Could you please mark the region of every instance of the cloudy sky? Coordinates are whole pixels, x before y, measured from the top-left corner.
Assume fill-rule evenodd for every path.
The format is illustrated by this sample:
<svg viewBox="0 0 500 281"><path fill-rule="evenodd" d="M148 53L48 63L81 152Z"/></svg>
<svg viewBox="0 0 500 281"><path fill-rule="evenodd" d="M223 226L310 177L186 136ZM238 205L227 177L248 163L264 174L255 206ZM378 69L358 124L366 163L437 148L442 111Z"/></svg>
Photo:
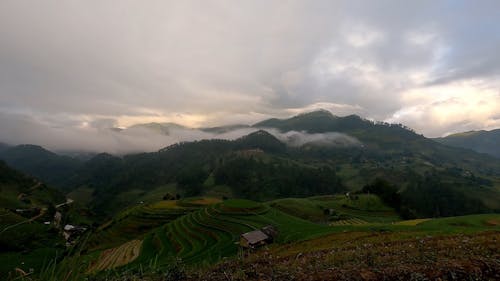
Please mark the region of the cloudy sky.
<svg viewBox="0 0 500 281"><path fill-rule="evenodd" d="M337 115L357 114L366 118L404 124L429 137L441 136L452 132L500 128L500 1L380 1L185 1L49 1L1 0L0 9L0 141L24 143L35 142L41 130L61 138L75 131L95 130L112 126L126 127L136 123L155 122L174 122L193 127L237 123L252 123L271 116L284 117L318 108L328 109Z"/></svg>

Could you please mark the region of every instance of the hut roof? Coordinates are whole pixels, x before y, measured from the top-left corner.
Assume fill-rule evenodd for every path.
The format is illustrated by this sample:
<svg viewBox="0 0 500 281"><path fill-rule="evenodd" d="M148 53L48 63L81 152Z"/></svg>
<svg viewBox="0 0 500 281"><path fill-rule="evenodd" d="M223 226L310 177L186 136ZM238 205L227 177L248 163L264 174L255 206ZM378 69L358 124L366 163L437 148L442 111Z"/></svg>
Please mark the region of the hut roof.
<svg viewBox="0 0 500 281"><path fill-rule="evenodd" d="M269 237L264 233L260 230L256 230L254 231L253 231L242 234L242 237L247 240L249 244L253 244L268 239Z"/></svg>

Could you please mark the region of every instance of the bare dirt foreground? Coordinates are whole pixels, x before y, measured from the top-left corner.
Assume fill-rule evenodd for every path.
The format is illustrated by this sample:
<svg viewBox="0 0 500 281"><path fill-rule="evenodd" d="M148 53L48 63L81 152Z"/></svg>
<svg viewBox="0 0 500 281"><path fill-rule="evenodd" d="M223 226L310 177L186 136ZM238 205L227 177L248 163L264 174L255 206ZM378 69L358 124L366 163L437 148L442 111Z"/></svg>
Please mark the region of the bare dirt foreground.
<svg viewBox="0 0 500 281"><path fill-rule="evenodd" d="M293 245L286 245L260 251L244 259L223 263L206 272L201 272L188 277L189 280L374 280L500 280L500 232L495 231L471 235L460 235L433 237L428 236L406 239L399 234L387 233L368 234L364 233L341 233Z"/></svg>

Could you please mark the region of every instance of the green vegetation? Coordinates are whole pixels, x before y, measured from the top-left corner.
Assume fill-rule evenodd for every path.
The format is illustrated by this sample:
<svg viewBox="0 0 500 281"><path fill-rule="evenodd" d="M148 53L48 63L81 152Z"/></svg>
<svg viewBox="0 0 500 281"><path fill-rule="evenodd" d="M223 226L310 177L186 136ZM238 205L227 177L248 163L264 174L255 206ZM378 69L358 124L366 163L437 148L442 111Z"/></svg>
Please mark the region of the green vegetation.
<svg viewBox="0 0 500 281"><path fill-rule="evenodd" d="M78 160L67 156L62 156L35 145L18 145L20 146L9 147L0 151L0 159L6 162L12 167L25 173L36 177L49 185L65 189L69 188L71 185L71 181L74 177L76 172L80 167L82 163Z"/></svg>
<svg viewBox="0 0 500 281"><path fill-rule="evenodd" d="M142 239L142 236L154 228L160 226L197 209L194 205L187 206L177 201L171 200L147 204L142 204L128 209L118 214L111 220L105 223L94 232L86 243L87 250L92 251L111 248L137 238Z"/></svg>
<svg viewBox="0 0 500 281"><path fill-rule="evenodd" d="M495 157L500 158L500 151L498 147L500 142L500 128L495 130L487 131L472 131L448 135L448 136L441 138L435 138L434 140L441 143L451 146L470 149L478 152L483 153L489 154Z"/></svg>
<svg viewBox="0 0 500 281"><path fill-rule="evenodd" d="M238 251L239 236L243 233L257 229L267 225L273 225L279 230L278 243L307 239L333 231L329 226L315 224L284 213L267 205L247 200L232 199L191 212L155 229L144 236L140 254L128 267L135 268L148 265L152 262L158 265L165 265L175 258L181 258L187 264L213 263L224 257L234 256ZM200 201L199 197L190 202ZM113 264L112 260L107 263Z"/></svg>
<svg viewBox="0 0 500 281"><path fill-rule="evenodd" d="M500 237L500 226L493 224L499 222L500 216L492 214L435 219L412 226L400 227L386 225L382 228L371 228L366 226L334 227L340 231L316 238L291 244L279 245L257 252L242 259L232 259L201 271L187 272L192 280L200 279L207 280L259 280L264 276L269 279L284 280L429 280L437 279L448 280L454 278L458 280L496 280L499 265L497 260L499 256L497 242Z"/></svg>
<svg viewBox="0 0 500 281"><path fill-rule="evenodd" d="M266 208L259 214L242 211L252 209L262 209L262 204L245 200L229 200L227 205L220 203L188 214L152 231L144 237L139 256L117 271L134 272L134 269L147 268L154 264L155 268L167 268L174 261L180 258L187 271L203 268L210 269L213 263L225 257L236 256L238 249L237 242L240 234L270 224L276 226L279 230L278 240L268 250L278 255L295 257L309 252L320 251L333 247L341 247L346 243L367 243L371 245L375 243L393 243L400 246L401 242L420 237L442 239L451 235L476 235L485 231L500 231L500 215L496 214L475 215L458 217L404 221L393 223L368 222L355 218L337 221L330 226L314 224L282 212L274 208ZM105 264L115 264L126 257L119 253L133 251L132 246L128 243L102 254L91 263L101 269L106 269ZM360 200L358 207L363 206L381 207L385 210L389 209L375 196L371 195ZM319 201L337 205L343 200L339 197L320 197L307 199L313 202ZM226 209L234 210L238 206L242 207L239 213L225 212ZM277 201L290 203L297 199L285 199ZM357 242L353 237L359 237Z"/></svg>
<svg viewBox="0 0 500 281"><path fill-rule="evenodd" d="M290 147L265 131L261 130L233 141L221 140L207 140L176 144L153 153L142 153L117 157L107 154L100 154L78 165L71 164L71 175L65 172L64 179L67 188L80 190L72 194L83 202L89 202L89 207L99 219L104 220L140 201L151 202L143 199L167 186L176 186L174 193L184 197L209 195L214 196L238 197L261 201L290 197L302 197L343 192L347 190L358 191L380 177L396 186L402 195L406 189L413 193L425 193L423 183L431 174L438 182L432 186L446 190L441 194L455 198L451 203L441 200L435 200L429 205L407 200L408 208L399 210L407 217L457 215L500 210L500 171L500 160L472 151L445 146L415 133L404 126L370 121L356 116L337 117L326 111L317 111L282 120L272 119L255 124L254 128L273 128L283 132L304 131L317 134L339 132L358 139L361 144L349 147L330 145L307 144L299 147ZM54 178L54 166L46 167L48 162L30 161L29 157L53 158L57 156L34 146L21 146L15 148L20 163L28 163L42 172L40 178ZM5 148L0 158L8 151L14 148Z"/></svg>
<svg viewBox="0 0 500 281"><path fill-rule="evenodd" d="M269 205L282 211L292 215L316 222L329 223L335 224L335 222L340 221L347 223L350 219L352 223L368 222L373 223L392 222L399 221L400 217L394 209L383 203L379 197L375 195L363 194L351 194L348 196L344 195L328 196L322 196L307 198L290 198L271 201Z"/></svg>
<svg viewBox="0 0 500 281"><path fill-rule="evenodd" d="M77 239L74 245L67 247L60 229L42 222L53 221L56 205L67 201L63 194L40 181L12 170L0 161L0 263L0 273L11 272L15 265L26 271L33 267L40 278L71 280L68 274L80 280L88 273L96 274L91 278L106 278L115 273L162 269L177 265L184 270L209 268L215 263L245 254L237 245L241 234L268 225L274 225L280 232L273 244L265 247L266 251L298 254L309 250L330 250L335 242L351 243L349 239L359 238L369 244L383 238L395 244L420 237L467 234L474 235L486 231L499 231L499 215L493 214L444 218L438 217L498 212L500 208L500 161L489 156L440 144L416 134L404 126L367 121L357 116L337 117L321 110L284 120L272 119L256 124L255 128L268 127L286 132L301 131L318 134L338 132L357 138L350 147L309 143L299 146L288 146L269 133L261 130L235 140L207 140L175 144L157 152L126 155L119 157L103 153L83 162L57 155L34 146L23 146L1 149L0 158L4 157L22 169L65 189L76 204L57 207L62 214L62 224L70 223L87 226L91 231ZM345 263L360 258L345 248L340 250L349 258L339 257ZM336 259L324 253L314 253L328 259ZM165 125L151 124L157 130ZM352 247L365 247L353 242ZM394 254L393 258L408 257ZM36 161L30 161L30 157L38 157ZM410 218L421 219L401 221Z"/></svg>

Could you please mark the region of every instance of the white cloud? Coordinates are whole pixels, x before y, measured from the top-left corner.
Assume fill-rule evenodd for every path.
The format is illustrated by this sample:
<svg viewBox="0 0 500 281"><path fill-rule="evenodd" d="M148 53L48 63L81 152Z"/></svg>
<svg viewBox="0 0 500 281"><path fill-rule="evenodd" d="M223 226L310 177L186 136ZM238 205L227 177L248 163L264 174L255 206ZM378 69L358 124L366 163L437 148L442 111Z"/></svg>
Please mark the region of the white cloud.
<svg viewBox="0 0 500 281"><path fill-rule="evenodd" d="M287 1L285 5L280 1L135 1L123 0L118 7L113 1L47 1L32 3L6 0L0 2L0 99L0 113L18 120L15 116L24 115L48 127L69 131L89 127L93 121L103 119L116 120L118 126L125 127L135 123L158 122L174 122L189 126L197 126L255 122L270 117L283 117L322 106L339 115L358 114L374 120L392 119L403 121L427 135L435 135L457 130L491 128L497 124L488 112L499 111L497 95L485 95L481 101L491 106L470 106L463 93L457 99L465 104L467 120L460 118L463 125L442 121L439 116L452 116L453 101L435 91L465 91L456 87L460 81L481 80L482 84L469 84L469 91L484 92L480 85L489 85L493 89L500 74L498 1L465 4L457 6L445 1ZM434 120L422 118L430 109L438 108L441 113L432 113L438 125L428 126ZM25 122L19 121L16 131L29 130ZM440 101L449 101L448 107L433 104ZM22 141L35 143L35 138ZM0 140L9 137L2 133ZM444 17L442 10L450 11Z"/></svg>
<svg viewBox="0 0 500 281"><path fill-rule="evenodd" d="M413 89L403 93L403 100L407 105L396 112L389 118L385 121L396 123L402 123L407 125L419 132L426 131L426 135L434 137L470 130L485 129L494 129L500 127L500 120L497 116L500 108L500 93L498 89L498 83L492 85L484 81L471 81L463 81L450 84L433 86ZM443 128L448 128L444 131L443 132Z"/></svg>
<svg viewBox="0 0 500 281"><path fill-rule="evenodd" d="M359 23L346 23L341 31L347 43L351 46L357 48L366 47L384 40L384 36L383 32L372 27Z"/></svg>

